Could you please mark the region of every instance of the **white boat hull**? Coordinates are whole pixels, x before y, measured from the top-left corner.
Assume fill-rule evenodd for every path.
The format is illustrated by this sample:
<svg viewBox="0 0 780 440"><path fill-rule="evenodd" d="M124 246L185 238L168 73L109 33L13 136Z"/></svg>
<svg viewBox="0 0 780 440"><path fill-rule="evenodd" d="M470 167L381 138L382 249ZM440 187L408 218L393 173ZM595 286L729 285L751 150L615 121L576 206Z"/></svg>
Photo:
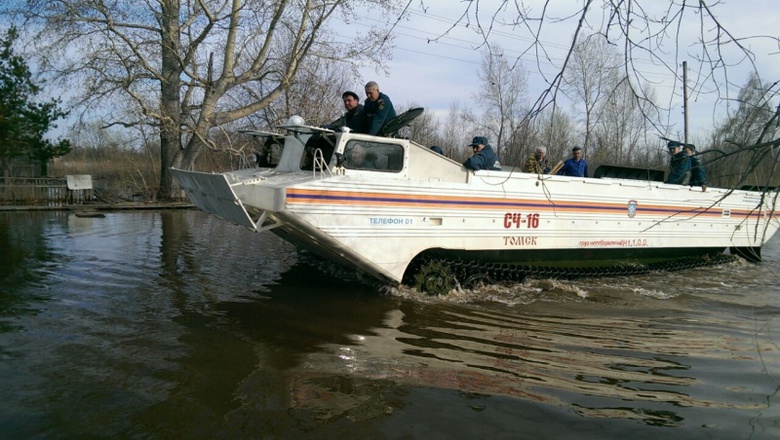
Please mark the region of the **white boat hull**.
<svg viewBox="0 0 780 440"><path fill-rule="evenodd" d="M298 169L296 160L289 160L293 167L270 170L252 169L220 174L211 174L173 170L176 179L197 207L254 231L268 230L297 245L388 283L401 283L412 261L425 254L476 261L542 267L598 268L626 264L646 264L691 256L716 255L728 248L757 252L779 227L773 198L762 198L761 193L710 188L705 193L699 188L637 180L578 178L529 174L515 171L471 171L408 140L379 138L379 142L394 143L404 151L403 166L393 172L354 170L338 166L336 156L329 161L330 166L315 171ZM348 143L373 138L365 135L334 134L335 152L343 152Z"/></svg>

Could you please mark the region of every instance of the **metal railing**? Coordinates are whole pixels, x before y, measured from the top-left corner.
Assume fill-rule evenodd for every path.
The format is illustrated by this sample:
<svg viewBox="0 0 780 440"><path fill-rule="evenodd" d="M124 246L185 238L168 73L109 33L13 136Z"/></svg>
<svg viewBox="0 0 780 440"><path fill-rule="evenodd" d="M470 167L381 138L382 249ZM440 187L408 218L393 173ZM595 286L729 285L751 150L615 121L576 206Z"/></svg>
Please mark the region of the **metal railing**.
<svg viewBox="0 0 780 440"><path fill-rule="evenodd" d="M321 179L326 171L331 177L333 175L329 167L327 162L325 161L323 153L321 149L317 148L314 152L313 157L313 165L312 169L313 173L313 177L317 178L317 172L321 173L319 174Z"/></svg>

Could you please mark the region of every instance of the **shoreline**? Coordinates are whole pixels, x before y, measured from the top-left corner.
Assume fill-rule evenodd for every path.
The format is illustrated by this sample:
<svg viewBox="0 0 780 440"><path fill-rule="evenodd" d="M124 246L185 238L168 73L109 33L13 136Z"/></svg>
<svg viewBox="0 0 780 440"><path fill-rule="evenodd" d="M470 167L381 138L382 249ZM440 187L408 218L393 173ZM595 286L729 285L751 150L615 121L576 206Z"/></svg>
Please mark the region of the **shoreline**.
<svg viewBox="0 0 780 440"><path fill-rule="evenodd" d="M0 205L0 212L15 211L107 211L130 210L172 209L195 209L194 203L186 202L128 202L126 203L99 203L77 204L49 205Z"/></svg>

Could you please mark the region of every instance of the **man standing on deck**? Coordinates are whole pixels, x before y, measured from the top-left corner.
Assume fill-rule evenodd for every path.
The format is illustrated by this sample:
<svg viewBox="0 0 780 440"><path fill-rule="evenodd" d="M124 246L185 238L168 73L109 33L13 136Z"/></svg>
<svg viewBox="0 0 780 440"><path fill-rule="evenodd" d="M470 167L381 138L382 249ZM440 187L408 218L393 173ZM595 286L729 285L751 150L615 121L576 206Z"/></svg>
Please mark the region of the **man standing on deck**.
<svg viewBox="0 0 780 440"><path fill-rule="evenodd" d="M386 95L380 92L378 84L373 81L369 81L365 87L365 91L367 98L364 105L365 117L363 130L357 132L377 135L386 122L396 117L396 113L390 98Z"/></svg>
<svg viewBox="0 0 780 440"><path fill-rule="evenodd" d="M684 147L684 151L690 162L690 168L691 172L689 182L689 186L700 186L703 192L707 190L706 173L700 159L695 154L695 146L691 144L686 144Z"/></svg>
<svg viewBox="0 0 780 440"><path fill-rule="evenodd" d="M469 146L473 149L474 154L463 163L464 167L473 170L501 170L499 159L488 142L487 138L482 136L478 136L473 138L472 142Z"/></svg>
<svg viewBox="0 0 780 440"><path fill-rule="evenodd" d="M588 177L588 167L587 162L583 159L582 148L576 145L572 150L572 157L564 162L562 168L557 174L567 176L584 177Z"/></svg>
<svg viewBox="0 0 780 440"><path fill-rule="evenodd" d="M549 173L551 169L548 164L546 157L546 153L547 151L546 147L537 147L532 155L529 157L524 166L524 171L528 173L544 174Z"/></svg>
<svg viewBox="0 0 780 440"><path fill-rule="evenodd" d="M691 164L689 159L683 151L683 144L677 141L669 141L667 145L668 151L671 156L668 176L665 183L672 184L682 184L685 178L686 174L690 169Z"/></svg>
<svg viewBox="0 0 780 440"><path fill-rule="evenodd" d="M355 92L347 91L342 94L343 105L346 111L342 117L331 123L322 127L330 129L337 130L344 126L348 127L351 131L357 131L362 128L364 119L364 106L359 103L359 97Z"/></svg>

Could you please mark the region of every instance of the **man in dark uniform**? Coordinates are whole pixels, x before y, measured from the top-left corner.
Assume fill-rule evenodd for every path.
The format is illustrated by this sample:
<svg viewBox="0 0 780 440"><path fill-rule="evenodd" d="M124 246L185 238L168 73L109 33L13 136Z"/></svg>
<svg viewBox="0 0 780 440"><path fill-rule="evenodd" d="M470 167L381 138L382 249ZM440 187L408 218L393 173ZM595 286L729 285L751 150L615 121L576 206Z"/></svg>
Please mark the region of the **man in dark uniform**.
<svg viewBox="0 0 780 440"><path fill-rule="evenodd" d="M366 84L365 89L367 99L364 106L365 118L363 130L358 130L358 132L374 135L378 134L380 130L386 122L396 117L396 113L392 103L388 96L380 92L378 84L373 81Z"/></svg>
<svg viewBox="0 0 780 440"><path fill-rule="evenodd" d="M364 110L364 106L360 104L358 95L355 92L347 91L342 94L342 98L346 112L342 117L322 127L330 129L337 130L344 126L348 127L351 131L359 131L364 124L364 118L365 114Z"/></svg>
<svg viewBox="0 0 780 440"><path fill-rule="evenodd" d="M342 97L344 106L347 111L344 115L345 121L345 125L353 131L358 129L363 125L364 111L364 105L360 104L358 95L354 92L348 91L343 93Z"/></svg>
<svg viewBox="0 0 780 440"><path fill-rule="evenodd" d="M689 182L689 186L699 186L702 188L702 192L706 191L707 187L706 177L706 173L700 159L695 156L695 146L691 144L686 144L684 147L684 151L690 162L690 168L691 172Z"/></svg>
<svg viewBox="0 0 780 440"><path fill-rule="evenodd" d="M468 146L472 147L474 154L463 163L464 167L473 170L501 170L499 159L489 144L487 138L482 136L473 137L472 143Z"/></svg>
<svg viewBox="0 0 780 440"><path fill-rule="evenodd" d="M688 157L684 152L682 148L683 144L677 141L669 141L667 145L668 151L671 156L668 176L665 183L674 184L683 184L686 174L690 169L691 165Z"/></svg>

